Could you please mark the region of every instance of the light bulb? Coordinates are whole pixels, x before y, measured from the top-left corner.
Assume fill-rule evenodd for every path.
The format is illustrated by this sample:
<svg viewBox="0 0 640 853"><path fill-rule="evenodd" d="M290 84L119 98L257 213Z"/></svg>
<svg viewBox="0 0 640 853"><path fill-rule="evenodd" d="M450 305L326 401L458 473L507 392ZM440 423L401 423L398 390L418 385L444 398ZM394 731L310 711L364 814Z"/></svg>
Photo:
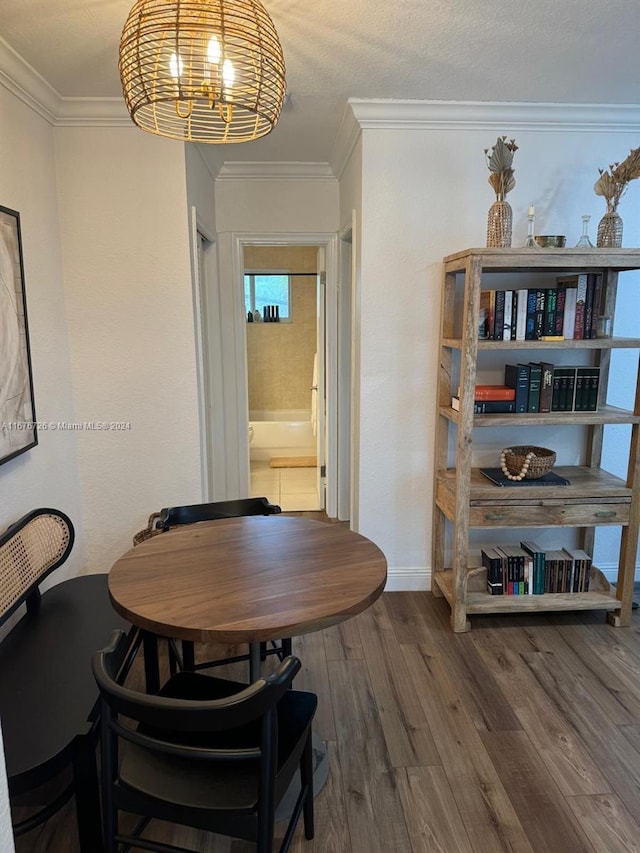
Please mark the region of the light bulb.
<svg viewBox="0 0 640 853"><path fill-rule="evenodd" d="M208 42L207 53L208 62L212 65L219 65L221 53L220 46L217 36L213 35Z"/></svg>
<svg viewBox="0 0 640 853"><path fill-rule="evenodd" d="M170 71L171 77L177 80L182 74L184 70L184 65L182 60L178 54L172 52L169 64Z"/></svg>
<svg viewBox="0 0 640 853"><path fill-rule="evenodd" d="M230 60L226 59L223 64L222 74L224 86L228 91L226 94L228 100L232 99L230 92L235 78L235 72L232 64Z"/></svg>

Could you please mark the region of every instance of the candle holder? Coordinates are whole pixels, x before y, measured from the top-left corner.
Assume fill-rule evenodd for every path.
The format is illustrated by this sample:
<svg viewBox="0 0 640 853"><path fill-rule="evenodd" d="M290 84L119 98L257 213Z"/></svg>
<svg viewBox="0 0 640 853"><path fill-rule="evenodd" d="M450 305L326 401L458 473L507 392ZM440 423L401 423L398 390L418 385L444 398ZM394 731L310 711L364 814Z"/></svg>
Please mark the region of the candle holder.
<svg viewBox="0 0 640 853"><path fill-rule="evenodd" d="M590 219L590 215L582 215L582 234L577 244L576 243L576 248L594 248L593 244L590 240L588 233Z"/></svg>
<svg viewBox="0 0 640 853"><path fill-rule="evenodd" d="M528 217L527 236L524 246L526 248L530 248L541 249L535 239L534 232L534 227L535 215L533 205L529 209Z"/></svg>

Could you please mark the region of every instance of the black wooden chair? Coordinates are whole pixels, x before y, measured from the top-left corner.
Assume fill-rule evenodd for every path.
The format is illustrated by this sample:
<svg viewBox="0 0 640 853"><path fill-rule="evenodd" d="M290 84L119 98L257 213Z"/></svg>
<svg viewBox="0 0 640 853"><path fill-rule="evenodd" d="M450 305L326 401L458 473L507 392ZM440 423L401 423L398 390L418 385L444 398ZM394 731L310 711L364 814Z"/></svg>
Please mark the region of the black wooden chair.
<svg viewBox="0 0 640 853"><path fill-rule="evenodd" d="M153 517L153 528L156 533L165 532L177 526L194 524L199 522L217 520L225 518L278 514L282 511L279 506L271 503L264 497L253 497L203 504L169 507L161 510L157 517ZM206 669L222 665L249 660L250 655L246 654L200 662L195 661L195 647L191 641L182 641L182 654L179 663L183 669L191 671ZM292 643L290 638L285 638L278 642L272 643L270 648L266 643L260 643L260 656L263 660L269 655L277 655L280 661L292 654ZM175 656L175 643L172 647Z"/></svg>
<svg viewBox="0 0 640 853"><path fill-rule="evenodd" d="M136 692L116 682L118 634L114 634L110 647L94 654L93 670L101 695L101 765L105 853L140 847L153 851L187 850L141 838L149 822L156 819L256 842L258 853L272 853L275 809L300 769L300 791L279 853L288 851L301 812L307 840L314 835L311 729L317 703L315 694L289 689L301 662L292 656L281 663L275 673L248 685L185 671L172 676L157 695ZM141 819L127 835L119 828L120 811Z"/></svg>
<svg viewBox="0 0 640 853"><path fill-rule="evenodd" d="M68 516L53 508L34 509L0 535L0 623L10 629L0 644L0 707L14 832L17 837L44 822L75 795L80 848L85 853L100 851L98 780L96 766L98 693L91 671L91 657L107 641L115 629L126 628L129 635L122 634L117 661L123 678L137 647L139 633L115 613L109 599L106 574L94 574L66 579L42 592L39 585L66 561L74 544L74 528Z"/></svg>

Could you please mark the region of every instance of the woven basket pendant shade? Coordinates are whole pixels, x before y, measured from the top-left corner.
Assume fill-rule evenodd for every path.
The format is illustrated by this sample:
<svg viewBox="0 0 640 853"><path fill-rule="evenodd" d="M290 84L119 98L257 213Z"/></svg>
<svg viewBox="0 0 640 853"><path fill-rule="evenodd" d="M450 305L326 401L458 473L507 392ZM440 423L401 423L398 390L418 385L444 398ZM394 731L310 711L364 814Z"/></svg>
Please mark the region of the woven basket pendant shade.
<svg viewBox="0 0 640 853"><path fill-rule="evenodd" d="M120 42L119 67L125 100L132 119L143 130L179 140L206 143L226 143L250 141L268 134L278 121L285 93L285 68L281 45L273 23L260 0L137 0L125 23Z"/></svg>

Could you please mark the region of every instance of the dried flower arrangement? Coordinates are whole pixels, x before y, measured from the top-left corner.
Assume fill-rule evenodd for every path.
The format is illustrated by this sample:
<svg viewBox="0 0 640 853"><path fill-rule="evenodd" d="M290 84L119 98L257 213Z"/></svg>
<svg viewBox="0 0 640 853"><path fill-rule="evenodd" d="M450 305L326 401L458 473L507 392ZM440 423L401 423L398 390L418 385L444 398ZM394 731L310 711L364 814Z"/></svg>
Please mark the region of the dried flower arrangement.
<svg viewBox="0 0 640 853"><path fill-rule="evenodd" d="M493 148L484 149L485 156L490 173L488 181L496 193L497 200L502 201L506 195L515 185L513 162L513 157L518 148L514 138L507 142L507 136L498 137Z"/></svg>
<svg viewBox="0 0 640 853"><path fill-rule="evenodd" d="M625 160L620 163L614 163L610 165L608 170L598 169L600 176L594 186L595 193L605 198L608 212L616 211L620 199L626 190L630 181L640 177L640 147L632 150Z"/></svg>

